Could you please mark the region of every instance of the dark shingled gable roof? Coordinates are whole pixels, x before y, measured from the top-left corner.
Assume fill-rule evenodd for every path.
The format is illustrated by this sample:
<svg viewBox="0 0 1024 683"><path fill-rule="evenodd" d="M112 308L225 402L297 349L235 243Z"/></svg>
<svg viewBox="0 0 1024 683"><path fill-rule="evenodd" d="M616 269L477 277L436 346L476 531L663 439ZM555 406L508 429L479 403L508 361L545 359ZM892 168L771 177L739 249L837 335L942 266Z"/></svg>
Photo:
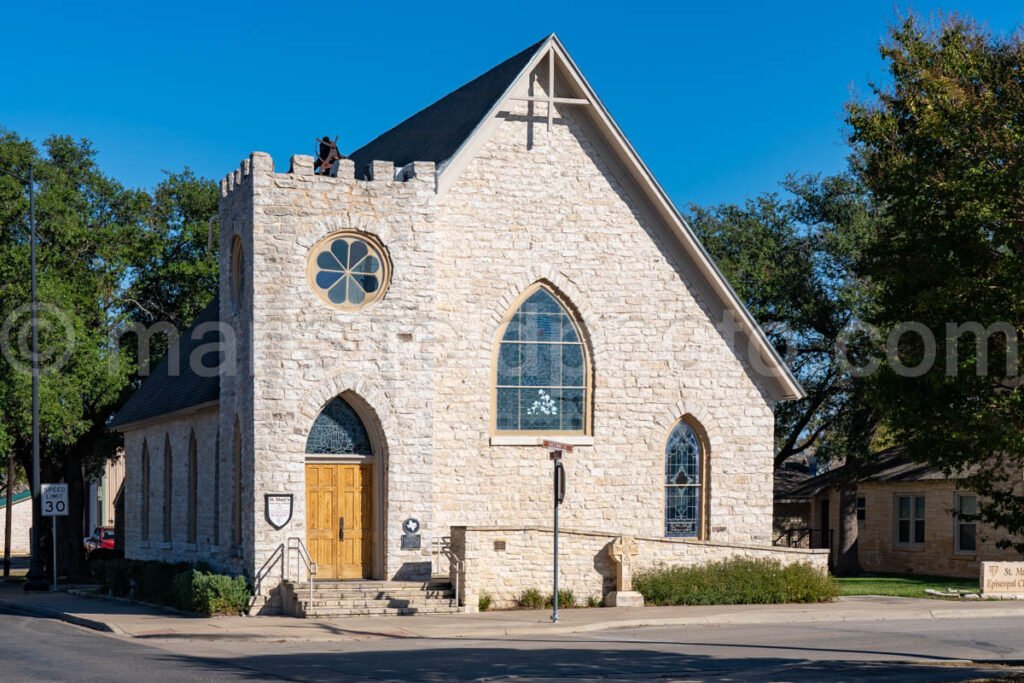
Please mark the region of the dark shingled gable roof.
<svg viewBox="0 0 1024 683"><path fill-rule="evenodd" d="M858 482L865 483L932 481L943 480L948 478L940 468L924 463L913 462L904 456L902 447L897 446L877 454L874 460L862 466ZM830 487L838 485L845 474L845 466L841 466L807 480L787 490L777 490L775 496L776 500L788 500L809 499Z"/></svg>
<svg viewBox="0 0 1024 683"><path fill-rule="evenodd" d="M504 94L547 38L545 38L495 67L399 124L349 155L355 163L356 178L367 179L368 168L374 160L393 161L398 168L414 161L432 161L439 165L449 160L469 137L491 109Z"/></svg>
<svg viewBox="0 0 1024 683"><path fill-rule="evenodd" d="M213 330L207 331L197 339L193 339L193 332L200 324L219 321L219 300L217 296L197 317L192 326L181 335L178 347L180 373L172 377L169 373L169 356L176 351L171 349L115 416L108 427L114 428L176 412L184 409L219 400L219 374L209 377L197 375L189 360L194 350L201 345L216 343L219 339L219 331ZM207 352L195 361L212 370L222 356Z"/></svg>

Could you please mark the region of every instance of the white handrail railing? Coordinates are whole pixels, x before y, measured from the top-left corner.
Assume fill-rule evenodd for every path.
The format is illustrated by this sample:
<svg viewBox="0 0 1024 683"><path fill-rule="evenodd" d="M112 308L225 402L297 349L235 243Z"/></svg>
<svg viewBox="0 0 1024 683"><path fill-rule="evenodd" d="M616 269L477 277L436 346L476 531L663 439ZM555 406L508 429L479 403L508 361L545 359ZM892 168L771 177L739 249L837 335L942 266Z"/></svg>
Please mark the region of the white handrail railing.
<svg viewBox="0 0 1024 683"><path fill-rule="evenodd" d="M278 559L282 562L282 576L284 575L285 551L285 547L283 543L277 546L272 553L257 572L254 578L254 596L262 596L262 581L270 574L270 570Z"/></svg>

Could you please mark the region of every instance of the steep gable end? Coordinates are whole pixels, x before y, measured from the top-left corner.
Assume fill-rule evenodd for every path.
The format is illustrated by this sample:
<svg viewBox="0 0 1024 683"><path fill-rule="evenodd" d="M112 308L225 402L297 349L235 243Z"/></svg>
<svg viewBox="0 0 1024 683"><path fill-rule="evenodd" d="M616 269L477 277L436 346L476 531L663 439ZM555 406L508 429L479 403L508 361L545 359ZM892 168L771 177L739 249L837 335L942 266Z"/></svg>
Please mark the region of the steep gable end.
<svg viewBox="0 0 1024 683"><path fill-rule="evenodd" d="M434 161L440 169L457 152L495 105L499 103L526 66L547 42L546 38L519 53L424 109L350 154L350 158L355 162L356 178L365 179L369 176L369 167L375 159L393 161L399 168L413 161Z"/></svg>
<svg viewBox="0 0 1024 683"><path fill-rule="evenodd" d="M760 372L773 400L795 400L805 397L803 389L699 241L690 227L610 115L556 36L553 34L540 44L517 56L529 55L514 81L437 173L437 192L445 194L496 131L517 101L529 101L534 108L533 114L539 123L545 118L550 129L556 107L569 106L581 112L591 123L607 147L640 191L646 201L697 269L701 281L728 313L759 359Z"/></svg>

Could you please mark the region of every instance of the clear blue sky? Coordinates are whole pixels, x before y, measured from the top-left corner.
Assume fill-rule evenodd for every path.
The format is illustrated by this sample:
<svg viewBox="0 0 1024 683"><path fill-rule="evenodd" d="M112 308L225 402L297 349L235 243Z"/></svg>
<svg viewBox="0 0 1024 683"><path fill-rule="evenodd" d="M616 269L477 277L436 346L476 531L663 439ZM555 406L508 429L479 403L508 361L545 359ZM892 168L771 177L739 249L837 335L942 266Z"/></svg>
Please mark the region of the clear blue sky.
<svg viewBox="0 0 1024 683"><path fill-rule="evenodd" d="M5 3L0 28L0 54L7 66L0 88L0 125L39 142L53 131L92 139L105 170L128 186L152 187L165 171L189 166L203 176L219 178L255 149L270 152L282 171L292 153L311 153L313 136L339 134L343 151L351 150L553 30L558 33L619 124L678 205L736 202L774 188L788 172L834 172L844 165L842 106L852 95L867 96L869 81L884 74L877 46L897 11L960 11L1005 34L1024 21L1024 4L1006 1L896 4L889 0L848 3L808 2L486 2L339 0L332 2L56 2Z"/></svg>

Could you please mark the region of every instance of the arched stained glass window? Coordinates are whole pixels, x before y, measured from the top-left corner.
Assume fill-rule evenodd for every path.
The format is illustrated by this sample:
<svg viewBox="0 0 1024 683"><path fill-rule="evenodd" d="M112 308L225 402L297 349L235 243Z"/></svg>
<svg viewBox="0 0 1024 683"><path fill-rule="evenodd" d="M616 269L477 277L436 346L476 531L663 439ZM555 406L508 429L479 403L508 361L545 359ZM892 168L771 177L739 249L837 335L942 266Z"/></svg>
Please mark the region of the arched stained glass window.
<svg viewBox="0 0 1024 683"><path fill-rule="evenodd" d="M705 475L700 443L693 429L686 422L680 421L671 432L666 445L665 474L665 535L669 537L699 537L701 533L701 516Z"/></svg>
<svg viewBox="0 0 1024 683"><path fill-rule="evenodd" d="M335 398L326 405L315 421L307 438L306 454L347 455L373 455L368 434L364 424L351 406L341 398Z"/></svg>
<svg viewBox="0 0 1024 683"><path fill-rule="evenodd" d="M586 352L577 326L564 307L549 290L541 286L528 296L505 323L501 333L496 374L496 430L500 432L541 432L551 434L585 434L587 429L588 377Z"/></svg>

